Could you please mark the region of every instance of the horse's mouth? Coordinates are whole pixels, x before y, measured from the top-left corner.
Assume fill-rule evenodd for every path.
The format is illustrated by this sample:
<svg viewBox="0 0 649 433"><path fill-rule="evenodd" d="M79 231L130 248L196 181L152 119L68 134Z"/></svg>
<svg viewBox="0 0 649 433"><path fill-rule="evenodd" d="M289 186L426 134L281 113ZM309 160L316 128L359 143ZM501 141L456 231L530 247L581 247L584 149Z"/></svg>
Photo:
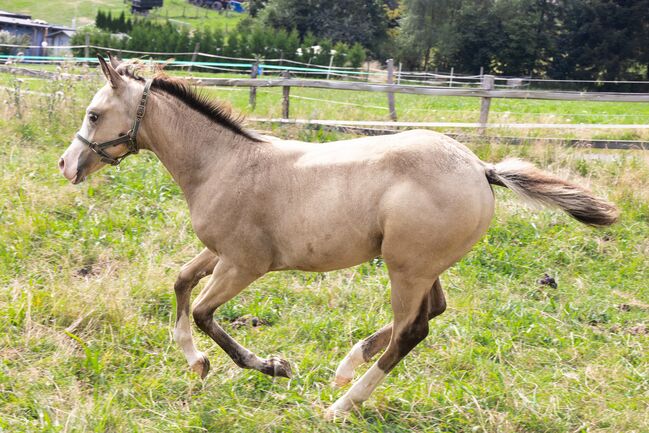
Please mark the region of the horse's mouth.
<svg viewBox="0 0 649 433"><path fill-rule="evenodd" d="M80 172L78 170L73 178L68 180L74 185L76 185L82 182L86 179L86 176L82 176Z"/></svg>

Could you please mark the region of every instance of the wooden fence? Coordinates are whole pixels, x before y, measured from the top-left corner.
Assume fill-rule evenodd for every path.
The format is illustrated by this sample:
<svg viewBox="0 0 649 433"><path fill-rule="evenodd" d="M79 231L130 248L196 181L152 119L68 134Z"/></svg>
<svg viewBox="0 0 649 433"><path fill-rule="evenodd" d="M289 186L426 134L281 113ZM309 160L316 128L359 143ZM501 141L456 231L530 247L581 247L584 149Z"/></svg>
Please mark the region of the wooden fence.
<svg viewBox="0 0 649 433"><path fill-rule="evenodd" d="M483 132L487 127L508 128L548 128L565 129L569 128L616 129L649 129L649 125L641 124L620 124L616 125L606 124L595 125L565 124L488 124L491 98L550 100L649 103L649 93L576 92L572 91L540 91L520 89L494 89L494 77L488 74L483 77L481 88L460 88L405 85L386 83L372 83L357 81L344 81L291 78L288 71L283 72L281 78L258 78L255 64L250 78L205 78L185 77L200 86L250 87L250 105L254 108L256 101L256 89L260 87L282 87L282 118L277 120L288 120L290 116L290 88L311 88L385 93L387 106L390 114L391 122L353 122L353 123L378 126L439 127L476 128ZM397 122L397 114L394 99L394 94L405 94L431 96L481 97L481 106L477 123L435 123ZM0 72L51 78L59 77L64 74L5 66L0 66ZM88 76L67 74L69 79L83 79ZM391 81L389 73L387 81Z"/></svg>
<svg viewBox="0 0 649 433"><path fill-rule="evenodd" d="M290 92L292 87L387 93L387 106L392 121L397 122L397 114L393 95L398 93L416 95L470 97L482 98L477 128L484 129L488 127L489 112L492 98L550 100L575 101L616 102L630 102L645 103L649 102L649 93L576 92L572 91L542 91L514 89L494 89L494 76L484 75L481 88L445 88L394 84L390 83L392 75L388 74L388 84L348 81L319 80L290 78L285 70L282 78L265 79L255 78L246 79L230 78L202 78L195 81L197 85L208 86L235 87L247 87L251 88L250 103L253 108L255 103L256 88L263 87L282 87L282 119L290 119ZM634 128L649 128L649 125L633 125ZM629 127L621 125L621 129Z"/></svg>

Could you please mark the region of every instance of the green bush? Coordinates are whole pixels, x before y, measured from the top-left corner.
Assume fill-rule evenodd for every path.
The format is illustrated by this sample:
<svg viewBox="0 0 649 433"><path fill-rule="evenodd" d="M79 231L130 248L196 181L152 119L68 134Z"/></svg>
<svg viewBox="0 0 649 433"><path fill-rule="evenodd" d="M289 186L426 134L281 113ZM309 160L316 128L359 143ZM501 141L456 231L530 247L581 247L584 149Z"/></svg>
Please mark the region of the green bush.
<svg viewBox="0 0 649 433"><path fill-rule="evenodd" d="M242 21L239 26L227 33L220 30L200 29L191 32L184 28L178 29L168 22L160 23L146 20L122 20L122 16L115 19L109 14L100 11L97 16L96 27L86 27L77 32L70 41L74 45L85 45L85 39L88 34L91 45L112 48L116 50L130 50L148 52L193 53L198 42L200 52L238 58L283 59L328 66L331 56L331 51L335 49L334 62L335 66L360 66L365 58L365 49L358 43L351 47L342 41L335 44L329 39L318 40L309 32L301 41L298 31L275 30L248 20ZM119 37L113 33L122 28L121 21L128 29L128 37ZM190 60L191 54L173 56L177 60ZM84 48L73 49L75 56L84 56ZM147 56L154 59L165 60L171 55ZM301 47L302 55L297 54Z"/></svg>

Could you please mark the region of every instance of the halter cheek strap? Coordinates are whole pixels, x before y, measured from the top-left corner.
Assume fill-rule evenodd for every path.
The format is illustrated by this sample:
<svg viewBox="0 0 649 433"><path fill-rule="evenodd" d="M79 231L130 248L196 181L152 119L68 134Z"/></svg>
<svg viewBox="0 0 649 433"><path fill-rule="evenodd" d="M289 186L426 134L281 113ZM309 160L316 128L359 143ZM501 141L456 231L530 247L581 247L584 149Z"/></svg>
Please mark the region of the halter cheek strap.
<svg viewBox="0 0 649 433"><path fill-rule="evenodd" d="M126 135L121 136L115 139L99 143L95 142L91 142L77 132L76 137L90 148L94 152L98 155L101 161L114 166L118 165L121 161L129 155L138 153L139 149L137 145L136 139L140 124L145 114L147 101L150 91L152 80L148 79L145 84L143 92L137 109L135 118L131 128ZM117 146L124 143L127 145L127 152L119 157L113 157L106 152L107 148Z"/></svg>

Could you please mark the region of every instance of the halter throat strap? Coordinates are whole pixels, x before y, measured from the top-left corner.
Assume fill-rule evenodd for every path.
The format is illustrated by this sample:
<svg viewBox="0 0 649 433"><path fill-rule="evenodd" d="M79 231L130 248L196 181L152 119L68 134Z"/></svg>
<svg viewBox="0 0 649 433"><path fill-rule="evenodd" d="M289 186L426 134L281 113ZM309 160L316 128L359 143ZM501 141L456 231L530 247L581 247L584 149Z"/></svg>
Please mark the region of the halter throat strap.
<svg viewBox="0 0 649 433"><path fill-rule="evenodd" d="M99 143L95 142L91 142L77 132L76 137L90 148L94 152L97 154L102 162L115 166L119 164L125 158L129 155L139 153L139 148L136 139L140 124L145 114L147 101L150 92L150 88L152 83L152 79L148 79L145 83L144 89L137 108L136 115L131 128L126 135L121 136L115 139ZM127 152L119 157L113 157L104 150L124 143L127 145Z"/></svg>

